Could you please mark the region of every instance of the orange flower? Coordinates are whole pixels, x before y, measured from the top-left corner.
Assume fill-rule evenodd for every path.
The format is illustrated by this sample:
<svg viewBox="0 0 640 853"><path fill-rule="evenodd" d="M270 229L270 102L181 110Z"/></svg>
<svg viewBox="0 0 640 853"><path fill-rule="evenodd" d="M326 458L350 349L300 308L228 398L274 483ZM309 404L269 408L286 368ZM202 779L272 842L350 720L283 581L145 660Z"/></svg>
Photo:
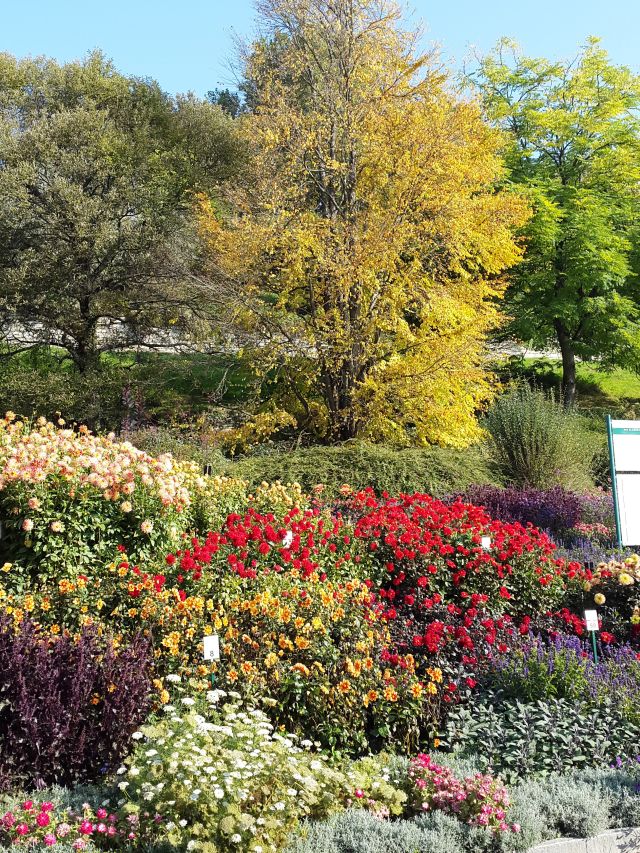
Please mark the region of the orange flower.
<svg viewBox="0 0 640 853"><path fill-rule="evenodd" d="M389 701L394 702L398 700L398 695L396 691L393 687L389 686L384 689L384 697Z"/></svg>
<svg viewBox="0 0 640 853"><path fill-rule="evenodd" d="M344 679L338 685L338 689L341 693L345 694L350 691L351 687L350 683L348 680Z"/></svg>
<svg viewBox="0 0 640 853"><path fill-rule="evenodd" d="M231 682L235 682L238 678L238 674L236 670L235 669L231 669L228 674L228 677Z"/></svg>
<svg viewBox="0 0 640 853"><path fill-rule="evenodd" d="M291 667L291 670L299 673L307 677L310 675L310 670L302 663L298 662Z"/></svg>
<svg viewBox="0 0 640 853"><path fill-rule="evenodd" d="M412 686L411 691L412 694L414 698L420 698L422 694L423 690L423 688L421 684L417 683Z"/></svg>
<svg viewBox="0 0 640 853"><path fill-rule="evenodd" d="M253 670L253 666L250 662L246 662L246 661L241 664L241 668L244 674L250 674Z"/></svg>

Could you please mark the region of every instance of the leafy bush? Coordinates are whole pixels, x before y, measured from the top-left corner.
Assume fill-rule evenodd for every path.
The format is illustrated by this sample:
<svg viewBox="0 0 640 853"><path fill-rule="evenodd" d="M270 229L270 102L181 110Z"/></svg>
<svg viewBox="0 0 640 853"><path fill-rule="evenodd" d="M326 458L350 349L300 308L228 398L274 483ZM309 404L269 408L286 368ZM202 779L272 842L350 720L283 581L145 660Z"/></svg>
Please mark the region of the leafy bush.
<svg viewBox="0 0 640 853"><path fill-rule="evenodd" d="M299 482L305 491L310 491L318 484L324 484L326 496L336 496L345 482L357 490L370 487L380 494L386 491L391 494L421 492L442 496L465 488L472 483L492 482L495 478L491 473L480 449L454 450L435 447L399 449L362 442L351 442L331 447L312 447L291 451L280 451L244 457L229 463L222 473L244 479L255 486L264 481Z"/></svg>
<svg viewBox="0 0 640 853"><path fill-rule="evenodd" d="M112 769L126 752L131 734L149 710L151 656L148 641L140 637L130 639L125 649L116 651L112 643L101 638L93 629L85 628L77 639L67 636L44 639L33 623L25 620L16 626L7 615L0 615L0 781L0 789L16 783L30 785L59 783L67 784L81 780L91 780Z"/></svg>
<svg viewBox="0 0 640 853"><path fill-rule="evenodd" d="M428 755L420 754L411 761L408 772L410 780L410 805L416 813L428 811L442 811L453 816L470 826L485 827L501 832L518 831L507 823L507 811L510 805L509 795L501 781L490 776L478 773L463 779L457 778L451 769L437 764Z"/></svg>
<svg viewBox="0 0 640 853"><path fill-rule="evenodd" d="M488 413L486 423L496 464L505 480L516 485L543 488L555 483L570 488L581 488L590 484L589 469L592 452L578 415L568 411L552 396L524 385L498 398Z"/></svg>
<svg viewBox="0 0 640 853"><path fill-rule="evenodd" d="M571 769L608 765L618 756L636 755L640 726L629 722L614 698L602 701L595 705L586 702L552 698L534 703L502 699L496 695L477 697L472 706L456 706L450 711L443 740L448 746L460 750L463 755L477 755L482 768L501 775L509 781L523 777L563 772Z"/></svg>
<svg viewBox="0 0 640 853"><path fill-rule="evenodd" d="M0 411L16 411L28 417L38 417L55 418L62 411L68 420L89 425L93 429L118 429L125 411L122 391L130 380L130 371L115 364L103 364L101 370L91 370L79 375L69 363L61 368L59 354L37 348L19 357L0 358Z"/></svg>
<svg viewBox="0 0 640 853"><path fill-rule="evenodd" d="M553 558L555 547L548 537L533 528L494 520L481 508L458 501L447 505L424 494L405 495L379 502L372 493L365 492L355 496L354 501L363 507L354 529L354 538L365 543L370 553L372 580L387 608L387 617L392 618L403 605L414 613L442 602L464 608L482 603L493 615L505 613L535 613L552 609L564 593L566 577L576 570ZM482 536L490 537L489 548L482 547Z"/></svg>
<svg viewBox="0 0 640 853"><path fill-rule="evenodd" d="M598 607L602 627L606 632L619 641L628 639L634 644L640 642L640 556L634 554L624 559L598 563L594 568L586 567L580 576L582 584L573 586L573 594L567 597L567 605L573 610L580 612L585 608Z"/></svg>
<svg viewBox="0 0 640 853"><path fill-rule="evenodd" d="M78 808L62 809L49 799L41 799L36 803L30 798L25 798L21 803L6 811L0 819L0 845L21 845L30 849L56 846L56 850L65 847L75 850L86 850L88 839L95 839L100 846L130 845L137 837L135 824L127 821L125 816L111 811L103 805L93 807L87 803Z"/></svg>
<svg viewBox="0 0 640 853"><path fill-rule="evenodd" d="M258 710L243 710L238 703L227 702L217 712L212 706L226 695L221 690L208 694L209 708L198 707L196 699L184 694L172 705L165 707L163 717L155 724L145 726L133 737L140 739L136 750L121 769L119 787L125 798L124 807L139 819L141 836L149 843L166 841L182 849L190 840L192 849L206 849L207 843L222 851L256 851L279 848L301 818L326 816L337 808L348 792L348 783L343 773L332 768L325 757L310 751L311 744L298 744L293 736L274 731L266 716Z"/></svg>
<svg viewBox="0 0 640 853"><path fill-rule="evenodd" d="M294 572L273 576L267 584L254 585L233 599L224 613L225 630L222 660L219 670L221 683L234 687L246 696L255 699L266 696L272 700L270 713L275 723L318 740L325 746L363 752L382 744L416 748L422 728L432 726L437 717L439 673L416 675L413 655L397 656L392 664L386 651L390 642L388 629L369 605L370 591L359 581L336 583L313 576L301 581Z"/></svg>
<svg viewBox="0 0 640 853"><path fill-rule="evenodd" d="M119 444L110 437L97 437L85 430L58 429L41 419L32 430L26 422L16 421L10 412L0 423L0 515L3 525L3 551L5 559L35 570L39 580L51 573L56 578L61 571L73 573L113 552L117 545L125 544L132 553L143 556L167 546L189 524L190 490L195 473L187 468L179 468L170 457L152 458L128 444Z"/></svg>

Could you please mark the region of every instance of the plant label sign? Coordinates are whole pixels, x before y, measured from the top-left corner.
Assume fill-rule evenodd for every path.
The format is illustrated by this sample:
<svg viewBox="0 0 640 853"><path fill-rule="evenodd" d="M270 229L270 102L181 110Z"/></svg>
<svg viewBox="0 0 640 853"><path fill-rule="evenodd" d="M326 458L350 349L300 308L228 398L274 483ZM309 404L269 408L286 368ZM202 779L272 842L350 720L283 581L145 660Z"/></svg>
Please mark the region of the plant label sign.
<svg viewBox="0 0 640 853"><path fill-rule="evenodd" d="M491 544L492 546L491 537L486 535L481 537L481 546L483 550L491 550Z"/></svg>
<svg viewBox="0 0 640 853"><path fill-rule="evenodd" d="M585 610L584 613L587 631L598 631L599 627L598 614L596 610Z"/></svg>
<svg viewBox="0 0 640 853"><path fill-rule="evenodd" d="M612 484L612 491L614 503L618 545L623 547L640 545L640 420L615 420L608 417L607 422Z"/></svg>
<svg viewBox="0 0 640 853"><path fill-rule="evenodd" d="M219 637L216 633L211 635L206 635L203 637L204 655L203 654L205 660L209 660L216 661L220 659L220 654Z"/></svg>

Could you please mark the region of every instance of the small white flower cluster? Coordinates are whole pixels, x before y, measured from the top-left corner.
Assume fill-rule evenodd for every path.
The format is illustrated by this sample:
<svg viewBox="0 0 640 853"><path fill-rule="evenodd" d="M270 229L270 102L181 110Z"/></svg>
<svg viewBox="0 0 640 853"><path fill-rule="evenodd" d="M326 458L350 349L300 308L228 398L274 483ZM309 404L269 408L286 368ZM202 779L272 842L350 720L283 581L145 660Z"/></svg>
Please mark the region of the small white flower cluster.
<svg viewBox="0 0 640 853"><path fill-rule="evenodd" d="M211 842L219 849L265 853L279 849L299 819L326 815L344 798L348 783L344 774L334 769L324 755L311 751L311 741L298 742L295 736L275 731L263 711L241 707L238 695L212 689L207 695L208 702L185 695L164 707L164 717L159 724L144 727L133 735L138 744L127 765L121 768L119 788L131 807L136 809L142 821L145 813L154 815L147 828L154 840L164 840L181 847L194 837ZM168 681L177 684L180 678L170 677Z"/></svg>

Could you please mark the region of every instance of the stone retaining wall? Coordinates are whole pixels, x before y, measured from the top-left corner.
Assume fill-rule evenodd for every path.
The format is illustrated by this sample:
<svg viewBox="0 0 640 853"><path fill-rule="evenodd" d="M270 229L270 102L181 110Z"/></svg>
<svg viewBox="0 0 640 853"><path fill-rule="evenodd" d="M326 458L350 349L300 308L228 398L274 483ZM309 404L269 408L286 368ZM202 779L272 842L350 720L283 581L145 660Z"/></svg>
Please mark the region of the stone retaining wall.
<svg viewBox="0 0 640 853"><path fill-rule="evenodd" d="M546 842L531 849L528 853L640 853L640 828L625 828L621 829L610 830L598 836L588 839L558 839Z"/></svg>

